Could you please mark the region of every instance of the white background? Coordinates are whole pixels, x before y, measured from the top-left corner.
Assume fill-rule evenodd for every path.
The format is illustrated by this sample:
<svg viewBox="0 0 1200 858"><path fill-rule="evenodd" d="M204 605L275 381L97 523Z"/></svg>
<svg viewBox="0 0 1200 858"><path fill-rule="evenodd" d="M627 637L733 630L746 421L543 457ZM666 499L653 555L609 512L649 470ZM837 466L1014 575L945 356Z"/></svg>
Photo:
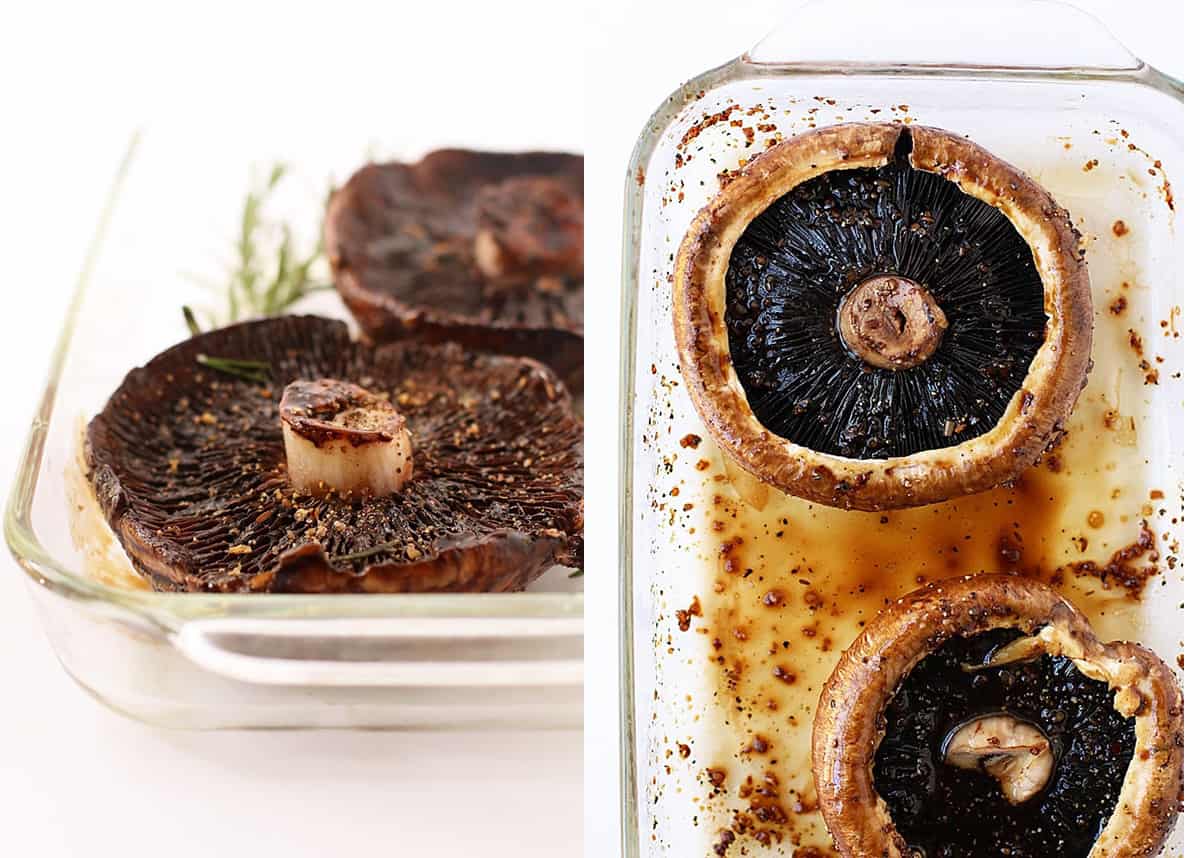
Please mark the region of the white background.
<svg viewBox="0 0 1200 858"><path fill-rule="evenodd" d="M655 3L644 0L608 0L589 26L593 39L590 105L601 119L591 124L587 157L588 302L587 307L588 472L587 719L585 751L588 855L603 858L619 854L619 820L622 812L619 782L617 581L598 582L604 562L614 548L610 534L616 529L616 440L619 409L614 343L619 326L616 290L620 283L621 211L627 162L644 123L665 97L691 77L733 58L763 37L780 10L796 5L778 0L692 0L688 2ZM1074 5L1097 14L1131 51L1166 72L1184 77L1183 0L1075 0ZM955 15L986 15L988 7L1003 0L960 0ZM844 8L862 16L867 27L871 19L859 3L847 2ZM891 7L902 10L917 5L898 0Z"/></svg>
<svg viewBox="0 0 1200 858"><path fill-rule="evenodd" d="M5 555L0 566L0 855L79 856L471 855L578 856L586 837L589 856L615 857L620 812L617 773L616 475L617 349L621 195L626 161L646 116L682 81L746 49L766 30L780 4L774 0L664 2L616 0L579 7L567 2L326 4L32 4L0 13L0 235L6 264L4 309L0 311L0 363L5 369L5 405L0 410L0 487L6 495L67 299L111 172L133 125L162 115L228 127L232 136L267 126L313 136L344 111L378 110L386 128L407 127L406 148L455 143L506 148L543 143L588 151L588 573L587 800L582 793L581 737L578 732L433 735L373 733L202 734L161 731L131 723L94 704L61 672L38 626L17 568ZM1133 51L1178 77L1185 74L1180 0L1077 0L1102 17ZM983 13L990 0L960 5Z"/></svg>

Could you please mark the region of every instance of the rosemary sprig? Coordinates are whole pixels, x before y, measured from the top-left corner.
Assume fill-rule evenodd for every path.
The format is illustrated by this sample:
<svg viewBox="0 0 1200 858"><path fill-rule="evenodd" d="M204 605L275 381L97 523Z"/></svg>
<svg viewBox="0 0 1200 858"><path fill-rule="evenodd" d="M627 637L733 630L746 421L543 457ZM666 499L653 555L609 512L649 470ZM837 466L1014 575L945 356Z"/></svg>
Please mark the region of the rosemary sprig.
<svg viewBox="0 0 1200 858"><path fill-rule="evenodd" d="M195 336L201 333L201 329L193 311L190 307L185 305L182 309L185 323L191 335Z"/></svg>
<svg viewBox="0 0 1200 858"><path fill-rule="evenodd" d="M357 551L339 555L334 555L329 558L331 562L339 562L357 560L392 551L402 547L401 541L390 541L377 544L368 548Z"/></svg>
<svg viewBox="0 0 1200 858"><path fill-rule="evenodd" d="M270 379L270 365L262 361L220 357L214 357L201 354L196 357L197 363L204 367L248 381L255 383L267 383Z"/></svg>
<svg viewBox="0 0 1200 858"><path fill-rule="evenodd" d="M281 314L303 298L316 292L332 288L320 267L323 256L323 245L319 231L313 246L306 253L297 253L296 242L292 228L287 222L269 219L265 212L266 205L287 174L286 164L275 163L260 186L252 188L243 201L239 232L235 244L235 261L224 288L223 309L219 312L205 312L205 317L210 326L217 327L247 318L267 317ZM202 331L196 311L185 305L182 310L189 332L194 336Z"/></svg>

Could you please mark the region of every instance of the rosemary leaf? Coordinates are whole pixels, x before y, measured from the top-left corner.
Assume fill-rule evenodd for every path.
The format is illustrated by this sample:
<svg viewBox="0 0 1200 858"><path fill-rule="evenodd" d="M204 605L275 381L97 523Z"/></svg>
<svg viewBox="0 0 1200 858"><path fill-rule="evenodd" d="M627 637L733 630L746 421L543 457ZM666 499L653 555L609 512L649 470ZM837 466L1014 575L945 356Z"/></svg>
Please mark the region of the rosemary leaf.
<svg viewBox="0 0 1200 858"><path fill-rule="evenodd" d="M322 241L318 237L310 251L298 252L292 228L289 224L268 218L264 212L272 194L288 174L287 166L277 162L271 168L265 180L250 189L243 199L239 231L234 246L233 260L224 289L224 306L221 312L204 314L211 326L225 325L247 318L275 316L288 311L291 306L310 294L332 288L325 278L313 271L323 259ZM197 313L185 307L184 319L192 336L200 332Z"/></svg>
<svg viewBox="0 0 1200 858"><path fill-rule="evenodd" d="M228 317L231 321L240 317L240 310L237 295L237 282L235 281L228 290L227 306Z"/></svg>
<svg viewBox="0 0 1200 858"><path fill-rule="evenodd" d="M231 297L239 290L249 306L253 306L255 291L259 277L256 261L257 254L256 243L256 234L259 228L259 212L261 201L259 195L252 191L247 194L243 207L241 231L238 243L238 268L234 271Z"/></svg>
<svg viewBox="0 0 1200 858"><path fill-rule="evenodd" d="M201 333L201 329L193 311L188 305L183 305L182 310L185 322L191 335L195 336Z"/></svg>
<svg viewBox="0 0 1200 858"><path fill-rule="evenodd" d="M285 163L277 162L273 166L267 182L267 191L274 189L286 173L287 167Z"/></svg>
<svg viewBox="0 0 1200 858"><path fill-rule="evenodd" d="M293 278L292 267L292 232L285 224L282 230L282 236L277 253L277 260L275 277L265 290L262 310L269 315L280 303L280 296L288 294L287 289L289 282Z"/></svg>
<svg viewBox="0 0 1200 858"><path fill-rule="evenodd" d="M220 357L214 357L201 354L196 357L197 363L207 368L247 381L255 383L267 383L270 379L270 365L262 361Z"/></svg>

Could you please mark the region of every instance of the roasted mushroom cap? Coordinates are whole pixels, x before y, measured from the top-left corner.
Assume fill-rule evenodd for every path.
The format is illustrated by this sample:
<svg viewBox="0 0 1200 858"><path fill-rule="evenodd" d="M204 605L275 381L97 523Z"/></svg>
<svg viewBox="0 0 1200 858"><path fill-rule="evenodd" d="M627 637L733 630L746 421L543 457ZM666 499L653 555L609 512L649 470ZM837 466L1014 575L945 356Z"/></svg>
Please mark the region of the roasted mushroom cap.
<svg viewBox="0 0 1200 858"><path fill-rule="evenodd" d="M379 343L399 338L432 342L456 341L475 350L533 357L552 367L574 392L582 389L583 341L583 162L580 156L557 153L494 153L441 149L414 163L372 164L358 171L331 199L325 223L325 240L338 291L369 337Z"/></svg>
<svg viewBox="0 0 1200 858"><path fill-rule="evenodd" d="M561 384L544 366L526 359L472 354L451 343L440 347L402 343L377 348L353 341L343 323L315 317L285 317L240 324L186 340L131 372L87 429L89 473L102 508L135 566L161 590L328 592L503 591L522 589L555 562L579 567L582 553L582 430Z"/></svg>
<svg viewBox="0 0 1200 858"><path fill-rule="evenodd" d="M1157 854L1175 821L1181 799L1183 747L1182 696L1171 671L1150 651L1131 643L1099 643L1083 615L1050 588L1031 579L1002 575L981 575L936 584L899 599L873 620L845 653L823 688L813 726L814 775L822 814L841 854L883 856L935 855L1121 858Z"/></svg>
<svg viewBox="0 0 1200 858"><path fill-rule="evenodd" d="M871 510L920 505L990 488L1017 477L1060 433L1087 378L1092 334L1092 297L1078 237L1064 210L1027 176L969 141L938 129L884 124L845 124L798 135L755 158L699 213L681 244L675 275L675 329L684 377L701 417L722 447L743 467L783 491L831 506Z"/></svg>

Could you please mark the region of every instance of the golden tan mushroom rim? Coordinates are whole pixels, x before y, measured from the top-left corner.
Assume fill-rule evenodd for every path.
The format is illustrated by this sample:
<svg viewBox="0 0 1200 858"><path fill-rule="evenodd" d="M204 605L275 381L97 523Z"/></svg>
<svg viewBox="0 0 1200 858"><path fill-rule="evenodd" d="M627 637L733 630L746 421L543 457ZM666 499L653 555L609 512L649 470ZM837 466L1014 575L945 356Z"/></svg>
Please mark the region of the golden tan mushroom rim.
<svg viewBox="0 0 1200 858"><path fill-rule="evenodd" d="M867 511L921 505L991 488L1011 480L1032 464L1060 433L1087 378L1092 337L1092 296L1078 237L1064 209L1025 174L963 137L936 128L849 122L805 133L780 143L752 160L695 217L678 250L674 279L674 326L683 375L698 412L717 442L739 465L782 491L828 505ZM884 166L892 160L902 134L911 138L911 166L949 179L964 192L1002 211L1029 245L1043 285L1046 332L1022 386L992 429L958 445L887 459L852 459L805 448L769 431L752 412L732 362L725 318L727 272L733 248L750 223L778 199L802 183L830 171ZM909 284L889 284L895 300L924 318L920 331L874 344L846 343L862 355L903 366L934 349L944 321L935 306ZM852 326L850 307L842 327Z"/></svg>
<svg viewBox="0 0 1200 858"><path fill-rule="evenodd" d="M1020 629L1025 635L992 655L986 666L1029 660L1044 654L1068 658L1089 678L1104 682L1115 692L1113 706L1121 716L1134 719L1135 747L1112 814L1091 848L1088 858L1129 858L1158 854L1178 815L1182 791L1183 734L1182 693L1171 671L1154 653L1133 643L1098 641L1084 615L1047 585L1019 576L986 574L937 583L898 599L871 621L842 657L823 687L813 728L814 772L821 812L839 850L845 855L903 857L911 853L892 820L887 804L875 789L872 772L874 757L886 731L884 713L895 691L917 664L951 638L1000 629Z"/></svg>

